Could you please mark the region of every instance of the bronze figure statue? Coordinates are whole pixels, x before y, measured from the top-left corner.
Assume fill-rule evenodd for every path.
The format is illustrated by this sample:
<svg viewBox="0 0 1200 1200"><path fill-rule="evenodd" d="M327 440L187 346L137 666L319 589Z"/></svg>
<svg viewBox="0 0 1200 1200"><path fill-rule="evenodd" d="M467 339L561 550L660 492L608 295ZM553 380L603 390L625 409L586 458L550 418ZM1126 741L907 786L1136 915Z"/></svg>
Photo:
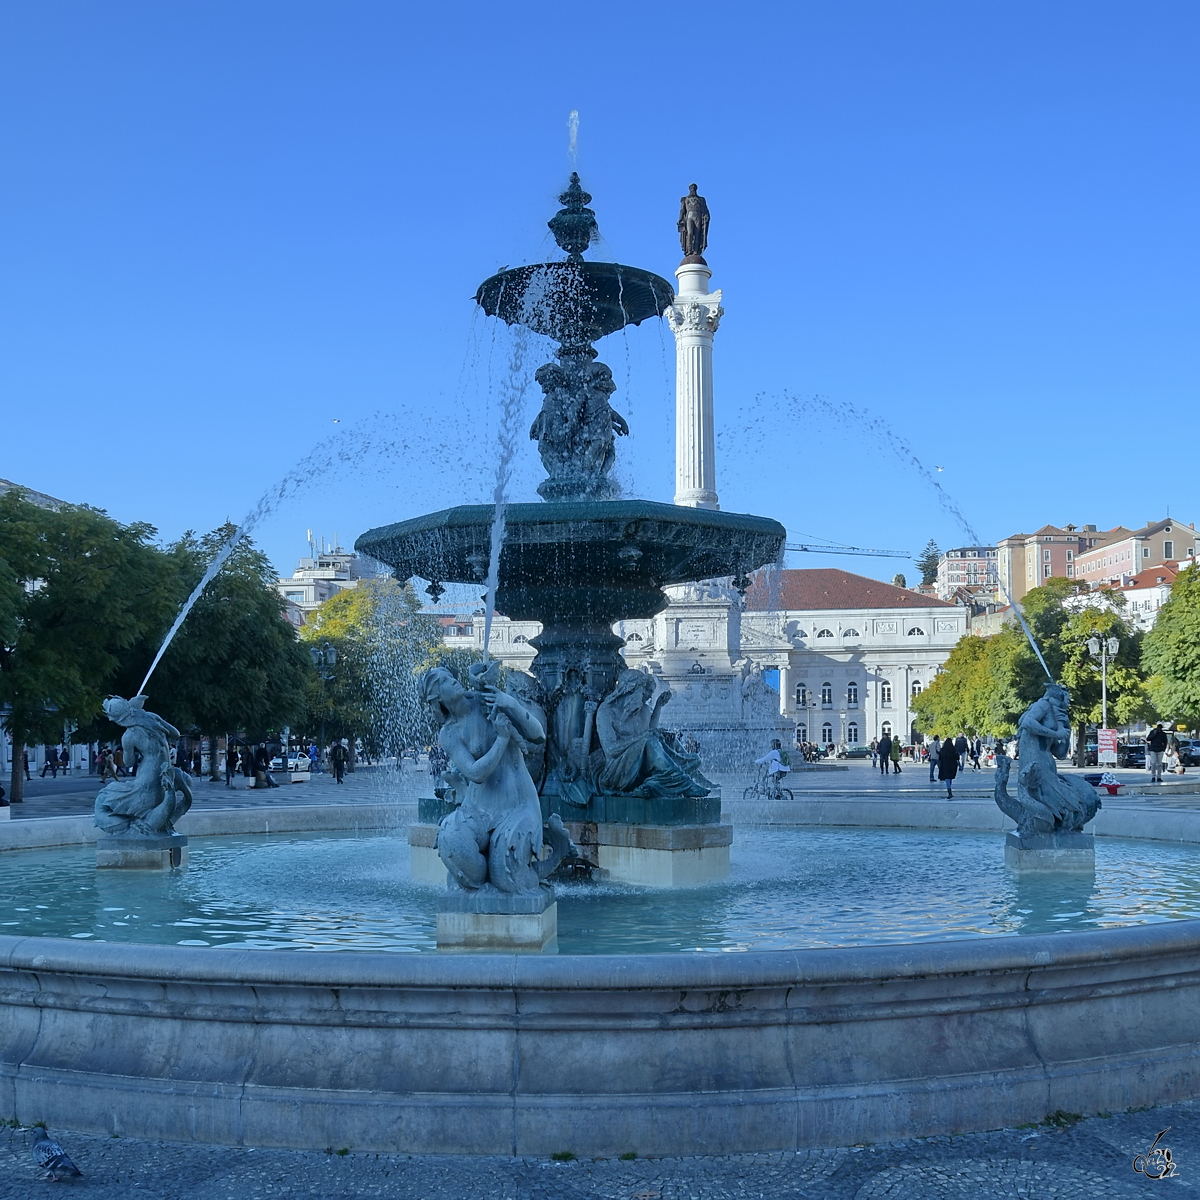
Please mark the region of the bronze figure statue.
<svg viewBox="0 0 1200 1200"><path fill-rule="evenodd" d="M692 256L701 257L707 247L710 213L704 197L698 194L698 185L693 183L689 185L688 194L681 198L680 212L677 224L680 236L681 245L685 258Z"/></svg>

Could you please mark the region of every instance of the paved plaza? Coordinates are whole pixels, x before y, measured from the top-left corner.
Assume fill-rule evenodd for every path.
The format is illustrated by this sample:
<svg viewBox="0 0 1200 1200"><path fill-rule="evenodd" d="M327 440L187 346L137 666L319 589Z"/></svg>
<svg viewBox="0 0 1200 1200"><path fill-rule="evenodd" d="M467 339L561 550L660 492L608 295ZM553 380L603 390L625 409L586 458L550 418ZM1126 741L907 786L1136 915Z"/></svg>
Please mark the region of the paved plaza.
<svg viewBox="0 0 1200 1200"><path fill-rule="evenodd" d="M936 1137L841 1149L705 1158L564 1161L486 1157L419 1157L362 1153L335 1146L306 1152L179 1145L64 1134L62 1143L84 1174L85 1194L103 1200L143 1197L165 1200L282 1200L289 1197L334 1200L379 1196L407 1200L832 1200L983 1200L994 1197L1064 1200L1104 1200L1129 1197L1200 1197L1200 1104L1186 1104L1077 1121L1069 1117L1037 1127L951 1137ZM0 1197L24 1198L44 1195L50 1185L38 1180L28 1153L29 1130L0 1132ZM1134 1171L1133 1164L1166 1125L1171 1128L1160 1144L1170 1148L1179 1173L1174 1179L1152 1180Z"/></svg>

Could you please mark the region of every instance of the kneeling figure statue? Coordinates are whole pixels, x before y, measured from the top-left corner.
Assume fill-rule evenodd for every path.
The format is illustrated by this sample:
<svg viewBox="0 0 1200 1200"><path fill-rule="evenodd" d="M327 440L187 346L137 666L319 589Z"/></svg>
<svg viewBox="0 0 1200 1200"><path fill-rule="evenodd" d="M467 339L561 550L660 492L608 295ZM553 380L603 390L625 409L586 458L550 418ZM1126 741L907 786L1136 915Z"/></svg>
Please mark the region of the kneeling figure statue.
<svg viewBox="0 0 1200 1200"><path fill-rule="evenodd" d="M574 846L558 817L552 816L544 835L540 801L527 764L527 751L545 742L545 732L539 720L520 700L492 685L483 674L480 688L467 690L450 668L436 667L427 670L420 679L420 696L440 726L438 742L466 786L461 805L441 820L436 841L437 852L456 884L465 891L492 889L519 896L535 893ZM541 857L544 840L552 847L548 858Z"/></svg>

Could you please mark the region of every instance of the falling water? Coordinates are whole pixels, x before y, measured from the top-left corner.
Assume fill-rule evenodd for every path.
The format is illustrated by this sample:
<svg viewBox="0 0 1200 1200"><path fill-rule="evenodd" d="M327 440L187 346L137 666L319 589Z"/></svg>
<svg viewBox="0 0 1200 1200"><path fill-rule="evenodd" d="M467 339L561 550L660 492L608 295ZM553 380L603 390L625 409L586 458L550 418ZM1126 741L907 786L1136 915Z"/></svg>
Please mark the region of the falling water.
<svg viewBox="0 0 1200 1200"><path fill-rule="evenodd" d="M578 144L579 114L577 110L571 110L568 119L569 144L568 153L569 164L572 170L576 169L578 165Z"/></svg>
<svg viewBox="0 0 1200 1200"><path fill-rule="evenodd" d="M524 399L527 383L524 367L529 337L523 325L512 328L512 349L507 373L500 386L500 419L495 482L493 492L494 516L491 529L485 601L483 651L484 663L488 661L490 646L490 632L494 616L499 577L500 558L505 534L505 511L524 408Z"/></svg>
<svg viewBox="0 0 1200 1200"><path fill-rule="evenodd" d="M874 417L848 403L834 403L820 396L804 401L785 393L785 399L803 410L814 411L841 419L852 418L854 424L885 440L899 459L917 472L934 491L942 508L951 515L974 545L984 544L959 507L913 450L910 444L897 434L883 419ZM1003 580L996 577L1036 656L1051 683L1055 681L1022 610Z"/></svg>

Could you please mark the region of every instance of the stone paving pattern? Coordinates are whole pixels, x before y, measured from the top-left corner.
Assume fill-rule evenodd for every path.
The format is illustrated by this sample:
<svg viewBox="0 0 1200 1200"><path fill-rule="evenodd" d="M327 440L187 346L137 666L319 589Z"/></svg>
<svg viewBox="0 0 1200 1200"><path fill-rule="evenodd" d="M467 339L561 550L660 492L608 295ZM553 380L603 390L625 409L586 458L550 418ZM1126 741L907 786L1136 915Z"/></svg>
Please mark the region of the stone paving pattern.
<svg viewBox="0 0 1200 1200"><path fill-rule="evenodd" d="M1131 1197L1200 1197L1200 1101L1166 1107L1029 1128L829 1150L704 1158L565 1161L487 1157L418 1157L315 1149L308 1152L197 1146L62 1134L64 1147L84 1173L85 1194L99 1200L145 1197L166 1200L339 1200L373 1196L410 1200L829 1200L986 1200L991 1197L1066 1200L1102 1200ZM0 1132L0 1198L43 1196L50 1185L39 1180L29 1155L30 1131L10 1128ZM1162 1144L1170 1147L1180 1172L1175 1179L1153 1181L1133 1171L1133 1161L1166 1125L1171 1127Z"/></svg>

